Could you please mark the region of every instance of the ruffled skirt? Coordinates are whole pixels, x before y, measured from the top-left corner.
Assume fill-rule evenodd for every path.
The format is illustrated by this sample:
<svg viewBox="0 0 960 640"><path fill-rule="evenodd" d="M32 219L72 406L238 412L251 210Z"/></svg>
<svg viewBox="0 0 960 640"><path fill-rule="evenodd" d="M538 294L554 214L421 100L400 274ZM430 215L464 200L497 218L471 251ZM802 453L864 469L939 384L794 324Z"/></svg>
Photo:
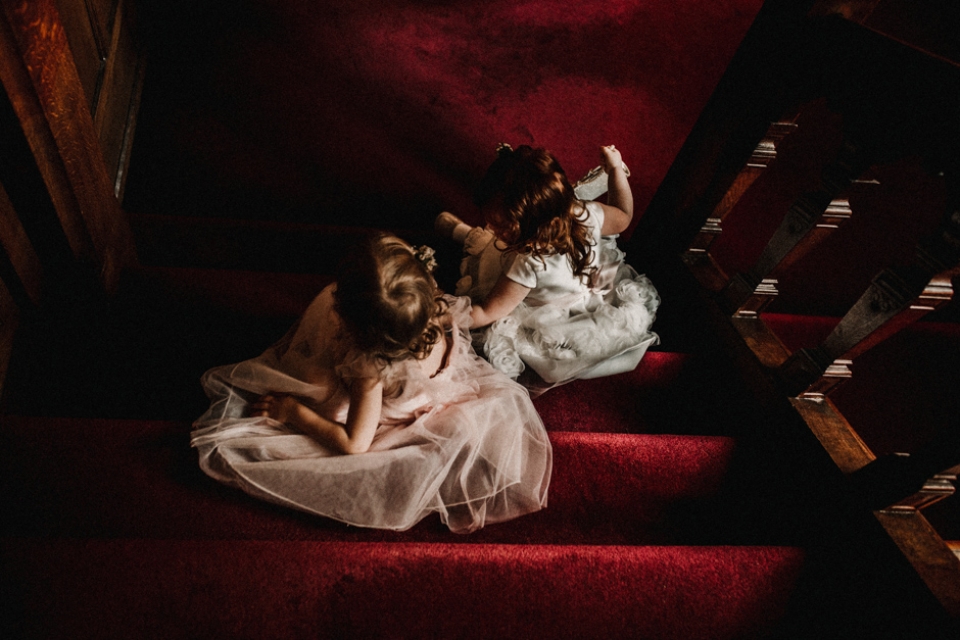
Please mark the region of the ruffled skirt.
<svg viewBox="0 0 960 640"><path fill-rule="evenodd" d="M257 359L209 370L201 381L212 402L209 410L195 422L192 443L199 451L201 468L215 479L241 489L258 498L359 526L405 531L433 512L454 532L468 532L544 508L553 459L549 439L525 389L501 375L475 354L464 354L456 366L429 382L436 387L419 390L416 397L384 405L383 421L368 453L337 456L312 439L273 419L247 416L249 402L268 391L295 394L319 409L329 404L337 393L312 387L279 371L276 359L269 350Z"/></svg>
<svg viewBox="0 0 960 640"><path fill-rule="evenodd" d="M606 291L593 291L537 306L522 302L510 315L475 333L474 344L496 368L516 380L528 366L546 383L539 391L577 379L594 378L634 370L649 347L659 343L659 337L651 330L660 301L659 295L650 280L625 263L619 263L605 274L608 284Z"/></svg>

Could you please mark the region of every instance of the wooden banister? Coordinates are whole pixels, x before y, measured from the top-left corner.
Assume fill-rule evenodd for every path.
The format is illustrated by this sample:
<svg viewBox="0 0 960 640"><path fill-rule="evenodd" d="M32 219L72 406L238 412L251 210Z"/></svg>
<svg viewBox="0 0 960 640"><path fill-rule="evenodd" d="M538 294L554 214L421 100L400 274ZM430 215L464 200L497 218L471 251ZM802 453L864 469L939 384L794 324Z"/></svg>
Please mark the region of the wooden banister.
<svg viewBox="0 0 960 640"><path fill-rule="evenodd" d="M815 190L804 193L793 202L780 225L753 266L749 271L735 275L722 291L722 299L726 308L732 313L738 313L742 308L749 313L757 313L757 309L744 307L753 296L769 297L772 283L769 277L787 258L810 232L815 229L831 205L865 170L869 163L863 148L848 140L839 149L833 161L823 169L819 186Z"/></svg>
<svg viewBox="0 0 960 640"><path fill-rule="evenodd" d="M960 424L944 425L930 441L912 444L912 450L877 457L852 424L829 398L835 388L854 374L857 357L953 299L953 282L960 270L960 47L955 30L929 29L923 43L910 43L892 17L900 10L917 19L924 10L878 0L821 0L802 18L779 6L779 21L754 25L762 32L744 43L755 54L777 36L794 56L771 55L763 61L735 60L727 74L739 84L721 86L671 171L637 229L640 233L670 230L686 242L677 252L715 305L727 312L723 336L739 335L732 353L750 352L755 360L736 358L760 398L771 394L787 401L845 477L844 485L861 509L870 510L948 613L960 617L960 563L956 543L947 544L920 511L941 500L955 501L956 466L960 463ZM907 264L883 264L884 256L866 251L878 271L869 286L822 342L792 352L763 321L763 309L778 296L778 279L802 263L799 259L852 214L848 189L871 168L907 158L918 159L926 170L947 187L946 209L938 230L918 243L914 259ZM812 100L821 100L842 119L842 146L823 172L818 186L796 198L753 267L730 278L709 252L714 238L722 231L726 215L755 175L747 149L758 150L769 135L770 112L783 113ZM737 107L743 124L728 122ZM700 128L715 135L712 140L700 133ZM954 42L936 40L939 32ZM656 256L655 246L642 247ZM728 165L737 157L736 171Z"/></svg>
<svg viewBox="0 0 960 640"><path fill-rule="evenodd" d="M24 309L56 306L63 313L71 313L66 306L91 294L110 293L117 288L122 270L137 263L132 231L120 203L144 68L133 35L133 0L120 0L110 3L68 2L60 0L0 0L0 150L5 158L0 167L0 302L4 306L0 312L0 381L11 357L15 326Z"/></svg>
<svg viewBox="0 0 960 640"><path fill-rule="evenodd" d="M41 263L13 206L2 184L0 184L0 245L5 253L16 276L29 302L34 305L39 305L42 297L42 287L43 271Z"/></svg>
<svg viewBox="0 0 960 640"><path fill-rule="evenodd" d="M706 221L683 255L683 259L703 285L711 290L717 291L723 287L727 280L725 275L710 253L710 247L721 233L723 221L743 195L755 181L775 160L780 142L797 128L798 111L793 110L771 124L747 161L715 207Z"/></svg>

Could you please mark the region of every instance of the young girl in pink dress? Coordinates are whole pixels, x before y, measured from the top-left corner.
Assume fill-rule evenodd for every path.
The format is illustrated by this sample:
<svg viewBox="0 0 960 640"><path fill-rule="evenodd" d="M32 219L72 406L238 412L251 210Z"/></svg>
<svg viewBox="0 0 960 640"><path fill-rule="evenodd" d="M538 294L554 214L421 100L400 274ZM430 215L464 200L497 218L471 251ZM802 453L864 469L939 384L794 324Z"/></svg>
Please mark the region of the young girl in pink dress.
<svg viewBox="0 0 960 640"><path fill-rule="evenodd" d="M479 187L477 200L486 220L486 228L468 226L450 213L442 213L437 220L437 231L464 243L465 255L456 292L473 298L471 315L475 341L493 365L537 394L570 380L603 376L635 369L648 347L660 341L651 328L661 298L650 281L627 264L615 238L630 225L633 213L633 200L621 154L613 145L601 148L602 167L607 176L608 204L580 199L556 159L546 150L522 146L515 150L503 144Z"/></svg>
<svg viewBox="0 0 960 640"><path fill-rule="evenodd" d="M551 443L526 391L473 353L468 334L470 301L443 295L409 245L390 234L370 238L348 256L338 271L336 282L323 290L284 338L257 358L209 370L201 380L212 406L194 424L192 443L199 451L201 468L211 477L263 499L363 527L405 530L433 512L454 532L468 532L545 507L552 460Z"/></svg>

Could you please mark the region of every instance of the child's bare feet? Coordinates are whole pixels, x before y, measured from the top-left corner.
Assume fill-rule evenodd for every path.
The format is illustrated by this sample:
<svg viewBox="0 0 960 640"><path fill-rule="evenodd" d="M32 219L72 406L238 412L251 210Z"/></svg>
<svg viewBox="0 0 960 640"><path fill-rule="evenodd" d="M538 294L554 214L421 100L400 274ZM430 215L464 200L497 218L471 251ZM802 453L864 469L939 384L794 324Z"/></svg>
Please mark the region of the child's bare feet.
<svg viewBox="0 0 960 640"><path fill-rule="evenodd" d="M299 402L292 396L281 394L265 394L251 404L251 415L257 417L268 417L283 423L291 423L299 406Z"/></svg>

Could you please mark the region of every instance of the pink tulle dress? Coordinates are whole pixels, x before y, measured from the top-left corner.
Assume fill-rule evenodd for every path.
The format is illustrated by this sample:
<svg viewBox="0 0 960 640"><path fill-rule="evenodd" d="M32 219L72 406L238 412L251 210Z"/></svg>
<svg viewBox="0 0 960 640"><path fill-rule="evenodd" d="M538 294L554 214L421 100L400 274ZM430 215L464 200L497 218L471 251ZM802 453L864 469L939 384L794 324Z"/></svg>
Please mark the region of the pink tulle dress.
<svg viewBox="0 0 960 640"><path fill-rule="evenodd" d="M285 338L256 358L208 370L200 381L211 400L210 408L193 424L192 445L198 449L201 468L212 477L262 499L362 527L406 530L433 512L454 532L467 532L544 508L552 466L552 449L543 425L526 391L474 353L469 338L469 299L445 297L450 307L446 364L430 377L413 358L382 366L345 348L333 302L333 284L314 300L301 319ZM266 392L293 394L323 417L345 423L349 402L345 379L378 374L389 392L385 395L380 425L368 453L339 456L291 427L269 418L248 416L249 403Z"/></svg>

